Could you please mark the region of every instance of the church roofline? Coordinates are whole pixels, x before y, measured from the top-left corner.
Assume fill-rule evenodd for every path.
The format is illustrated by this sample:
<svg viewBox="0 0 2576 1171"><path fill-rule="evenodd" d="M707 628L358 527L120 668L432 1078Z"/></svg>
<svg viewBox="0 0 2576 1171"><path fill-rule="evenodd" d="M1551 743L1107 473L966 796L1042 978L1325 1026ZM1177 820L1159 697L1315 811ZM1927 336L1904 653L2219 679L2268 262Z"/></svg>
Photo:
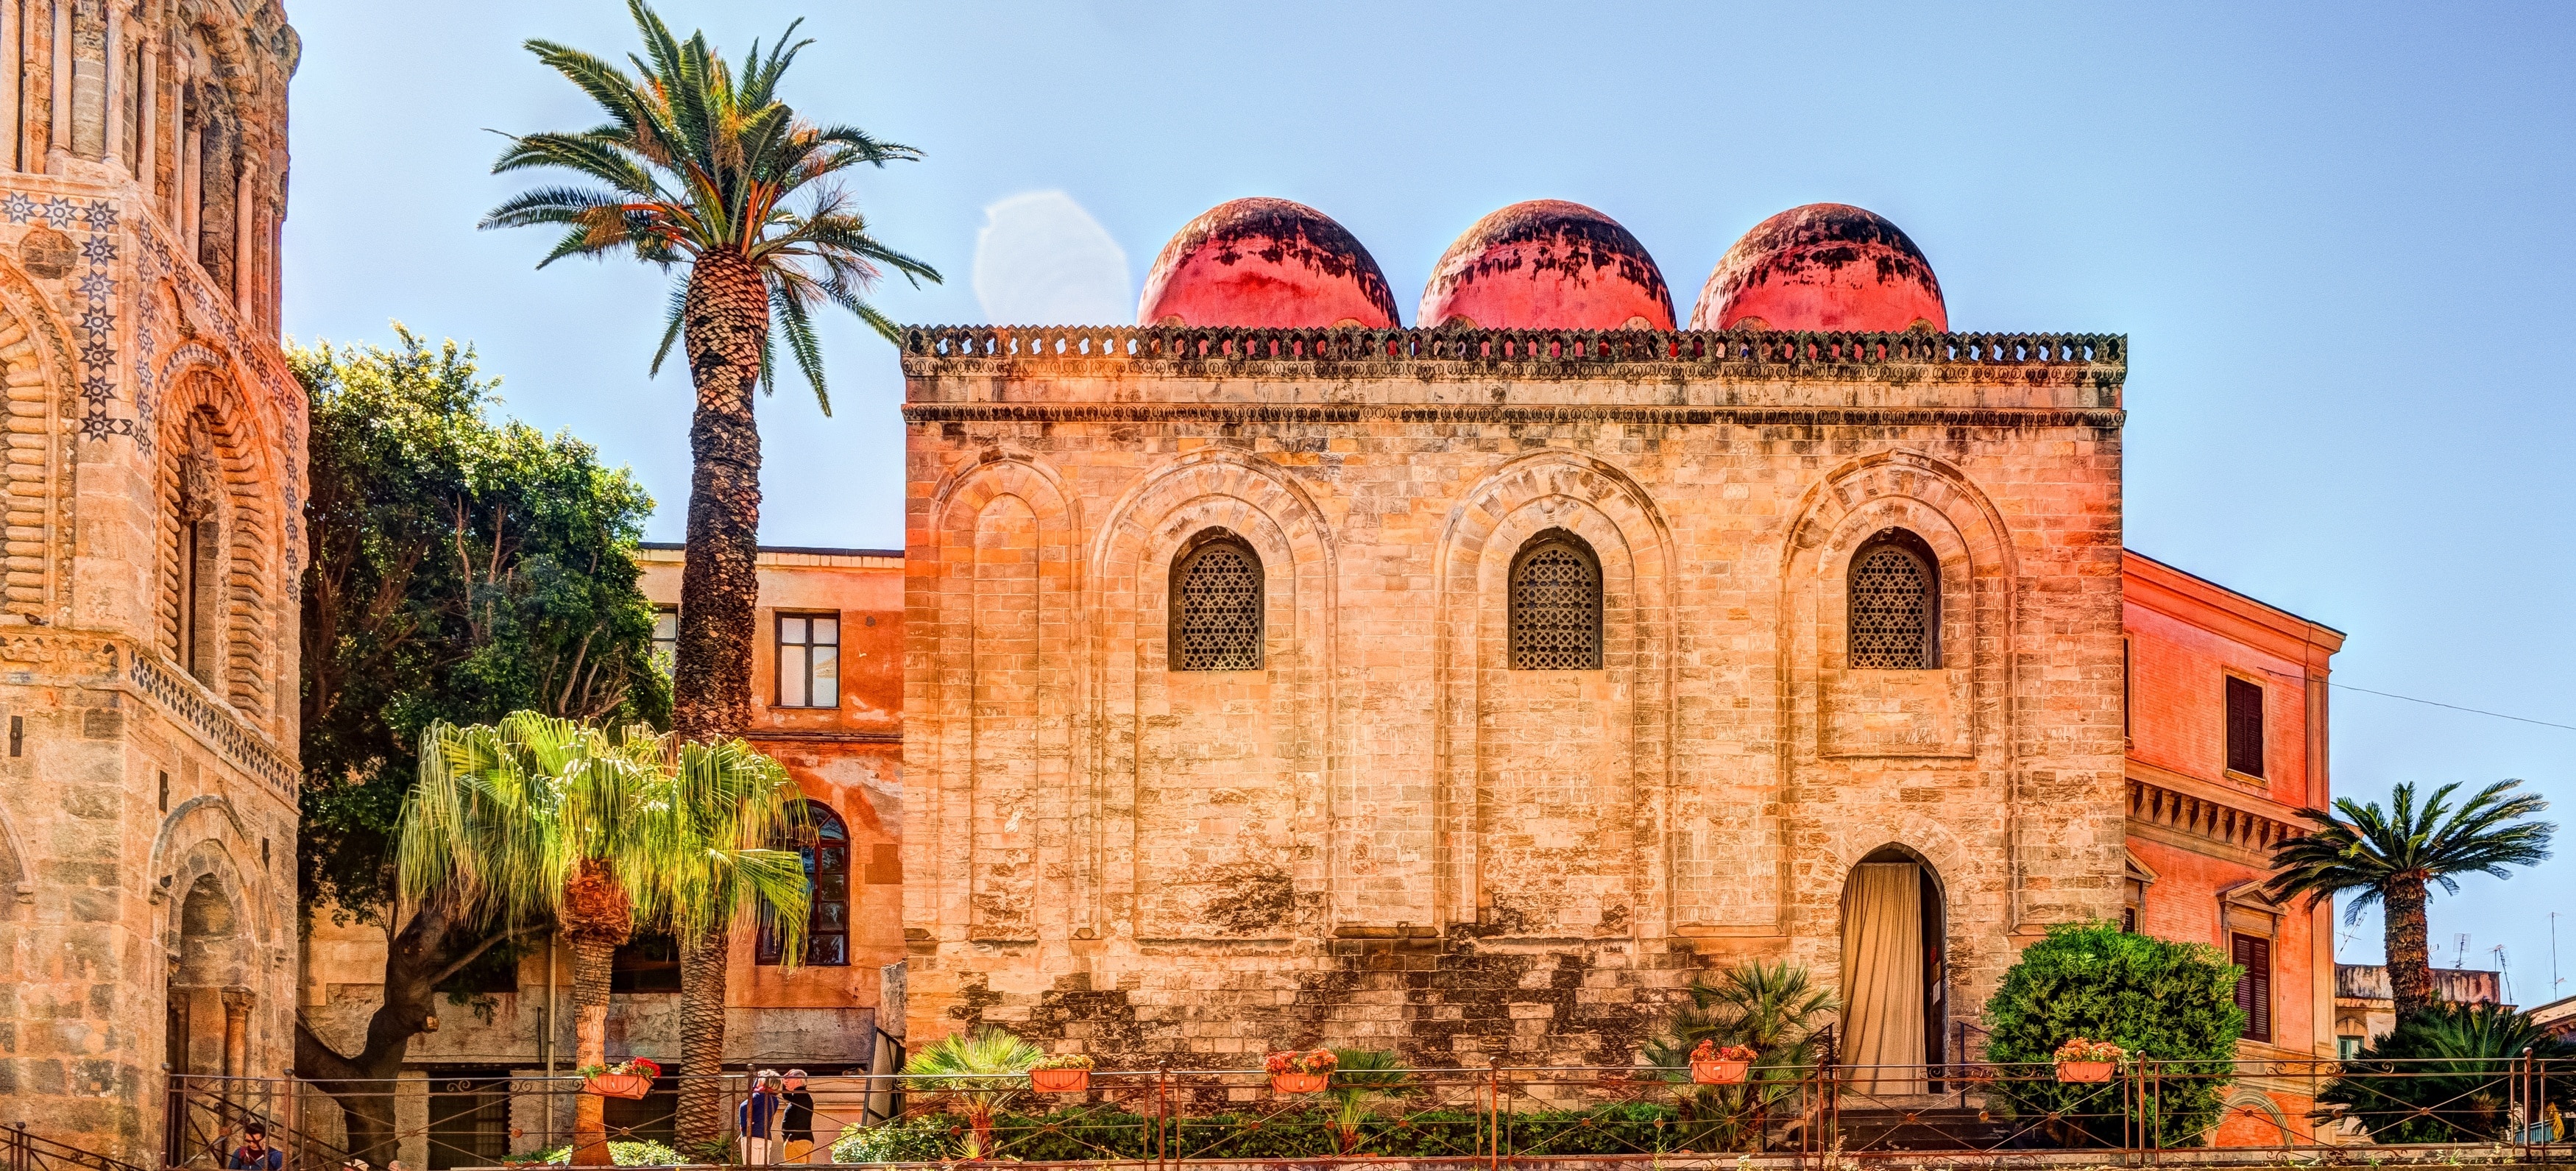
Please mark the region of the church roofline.
<svg viewBox="0 0 2576 1171"><path fill-rule="evenodd" d="M1175 373L1233 370L1271 364L1346 373L1509 372L1522 377L1578 377L1648 371L1717 370L1748 376L1884 377L1890 369L1937 368L2027 379L2034 368L2060 371L2102 388L2118 387L2126 378L2127 337L2119 334L1865 333L1734 330L1555 330L1005 326L914 326L905 331L903 364L907 374L994 373L993 363L1057 373L1158 369Z"/></svg>

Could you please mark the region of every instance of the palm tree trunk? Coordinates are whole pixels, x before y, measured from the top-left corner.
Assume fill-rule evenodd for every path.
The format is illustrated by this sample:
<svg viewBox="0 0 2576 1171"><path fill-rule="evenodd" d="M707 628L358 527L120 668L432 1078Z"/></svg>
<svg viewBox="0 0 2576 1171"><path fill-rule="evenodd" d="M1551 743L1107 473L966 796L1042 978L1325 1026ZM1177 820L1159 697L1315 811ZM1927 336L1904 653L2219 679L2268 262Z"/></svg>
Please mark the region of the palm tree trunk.
<svg viewBox="0 0 2576 1171"><path fill-rule="evenodd" d="M749 722L757 586L755 568L759 519L761 451L753 405L769 311L766 286L759 272L739 252L721 250L703 254L691 268L684 310L684 340L696 397L690 440L693 465L675 668L674 730L686 741L741 734Z"/></svg>
<svg viewBox="0 0 2576 1171"><path fill-rule="evenodd" d="M2396 1016L2400 1021L2434 1006L2435 998L2430 970L2426 912L2427 892L2423 881L2401 877L2392 880L2384 894L2386 957Z"/></svg>
<svg viewBox="0 0 2576 1171"><path fill-rule="evenodd" d="M610 996L610 971L615 945L592 936L575 936L572 942L574 1006L577 1066L594 1067L606 1065L606 1021ZM571 1164L581 1166L608 1166L615 1162L607 1145L604 1118L604 1098L583 1092L575 1097Z"/></svg>
<svg viewBox="0 0 2576 1171"><path fill-rule="evenodd" d="M683 1075L674 1123L682 1152L693 1155L723 1141L726 1109L730 1095L721 1079L730 948L729 932L716 928L697 938L681 941L680 1070Z"/></svg>

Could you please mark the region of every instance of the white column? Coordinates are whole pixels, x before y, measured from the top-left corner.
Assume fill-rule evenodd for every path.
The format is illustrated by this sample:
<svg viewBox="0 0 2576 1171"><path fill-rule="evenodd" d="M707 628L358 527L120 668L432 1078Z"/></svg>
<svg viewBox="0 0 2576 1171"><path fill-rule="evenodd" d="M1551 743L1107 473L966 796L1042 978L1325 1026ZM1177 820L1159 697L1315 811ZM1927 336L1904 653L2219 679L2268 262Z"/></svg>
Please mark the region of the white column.
<svg viewBox="0 0 2576 1171"><path fill-rule="evenodd" d="M236 188L235 226L236 230L236 250L234 268L235 292L238 312L246 323L254 320L253 311L255 291L253 245L255 239L254 226L253 186L257 165L250 151L250 145L246 137L242 143L242 158Z"/></svg>
<svg viewBox="0 0 2576 1171"><path fill-rule="evenodd" d="M105 81L103 99L103 162L110 168L122 167L124 158L123 139L124 119L122 113L124 18L117 10L118 5L111 0L104 13L105 61Z"/></svg>
<svg viewBox="0 0 2576 1171"><path fill-rule="evenodd" d="M51 106L50 129L47 152L47 173L62 174L67 171L71 130L71 25L70 0L52 0L52 38L50 48L50 84Z"/></svg>

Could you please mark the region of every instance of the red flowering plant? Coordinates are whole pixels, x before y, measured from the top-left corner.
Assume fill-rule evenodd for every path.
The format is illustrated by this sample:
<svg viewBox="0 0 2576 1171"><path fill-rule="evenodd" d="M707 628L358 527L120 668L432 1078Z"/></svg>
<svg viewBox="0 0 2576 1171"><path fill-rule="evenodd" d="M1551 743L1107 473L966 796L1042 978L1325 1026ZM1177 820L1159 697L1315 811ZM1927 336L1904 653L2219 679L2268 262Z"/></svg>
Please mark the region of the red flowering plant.
<svg viewBox="0 0 2576 1171"><path fill-rule="evenodd" d="M657 1080L662 1071L661 1067L651 1059L642 1057L631 1057L626 1060L612 1065L602 1066L595 1065L579 1067L575 1072L577 1076L592 1077L607 1075L637 1074Z"/></svg>
<svg viewBox="0 0 2576 1171"><path fill-rule="evenodd" d="M2120 1045L2106 1041L2094 1041L2081 1037L2075 1037L2060 1045L2054 1052L2054 1060L2060 1063L2083 1062L2102 1062L2117 1063L2128 1055Z"/></svg>
<svg viewBox="0 0 2576 1171"><path fill-rule="evenodd" d="M1268 1054L1265 1064L1266 1071L1273 1076L1296 1074L1321 1076L1330 1074L1338 1064L1338 1058L1331 1050L1320 1048L1309 1052L1279 1051Z"/></svg>

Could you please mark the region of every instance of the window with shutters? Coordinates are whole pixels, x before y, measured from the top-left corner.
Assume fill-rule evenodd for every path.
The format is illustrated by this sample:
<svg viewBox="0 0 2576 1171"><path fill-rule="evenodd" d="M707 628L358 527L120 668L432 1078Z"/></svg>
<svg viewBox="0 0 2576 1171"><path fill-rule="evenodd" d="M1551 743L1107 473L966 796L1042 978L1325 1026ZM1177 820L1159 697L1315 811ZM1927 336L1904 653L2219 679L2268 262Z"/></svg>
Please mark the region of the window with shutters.
<svg viewBox="0 0 2576 1171"><path fill-rule="evenodd" d="M1589 544L1565 530L1551 530L1532 537L1515 556L1509 576L1509 668L1516 670L1602 670L1603 599L1600 566Z"/></svg>
<svg viewBox="0 0 2576 1171"><path fill-rule="evenodd" d="M2273 1040L2271 940L2244 934L2232 934L2232 961L2244 970L2235 989L2235 1001L2246 1017L2244 1038L2268 1043Z"/></svg>
<svg viewBox="0 0 2576 1171"><path fill-rule="evenodd" d="M776 842L777 849L794 849L800 854L808 885L809 905L803 964L814 966L844 966L848 964L850 843L845 823L833 810L819 802L808 800L803 803L805 825ZM763 921L756 943L755 962L766 966L781 963L782 943L772 922Z"/></svg>
<svg viewBox="0 0 2576 1171"><path fill-rule="evenodd" d="M1263 669L1264 583L1261 561L1249 545L1230 533L1215 529L1195 540L1173 563L1167 654L1172 671L1242 671Z"/></svg>
<svg viewBox="0 0 2576 1171"><path fill-rule="evenodd" d="M2226 769L2255 779L2264 777L2264 688L2252 681L2231 675L2225 678L2226 729Z"/></svg>
<svg viewBox="0 0 2576 1171"><path fill-rule="evenodd" d="M1853 556L1847 578L1848 666L1853 669L1927 670L1938 666L1938 563L1920 537L1901 529L1889 529L1871 538Z"/></svg>

